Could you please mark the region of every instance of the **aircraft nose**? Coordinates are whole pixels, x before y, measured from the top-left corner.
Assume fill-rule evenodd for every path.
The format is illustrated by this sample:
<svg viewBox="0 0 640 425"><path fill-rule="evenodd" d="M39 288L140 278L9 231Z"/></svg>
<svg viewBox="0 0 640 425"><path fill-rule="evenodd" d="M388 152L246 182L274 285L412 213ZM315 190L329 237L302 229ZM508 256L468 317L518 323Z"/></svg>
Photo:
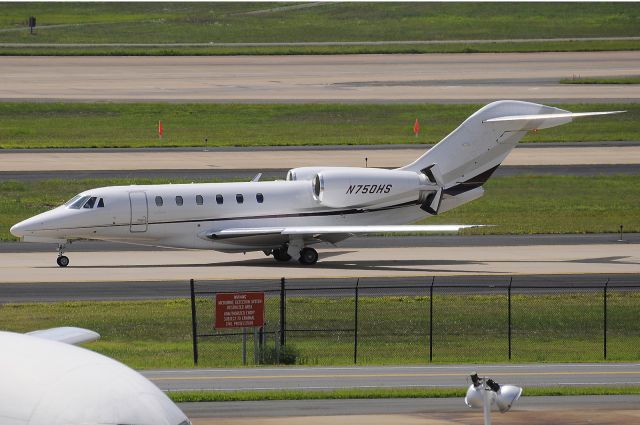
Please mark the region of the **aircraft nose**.
<svg viewBox="0 0 640 425"><path fill-rule="evenodd" d="M46 222L47 222L51 212L46 212L41 214L40 214L22 221L16 224L10 228L10 233L17 237L22 237L32 235L36 232L42 229Z"/></svg>
<svg viewBox="0 0 640 425"><path fill-rule="evenodd" d="M24 237L27 230L26 220L13 225L10 229L10 233L15 236L18 237Z"/></svg>

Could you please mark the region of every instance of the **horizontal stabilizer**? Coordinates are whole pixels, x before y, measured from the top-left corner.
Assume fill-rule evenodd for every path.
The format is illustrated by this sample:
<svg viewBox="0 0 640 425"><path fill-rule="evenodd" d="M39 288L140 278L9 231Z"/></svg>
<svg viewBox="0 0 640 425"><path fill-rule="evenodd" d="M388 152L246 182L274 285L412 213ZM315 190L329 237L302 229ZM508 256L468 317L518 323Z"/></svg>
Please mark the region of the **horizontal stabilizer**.
<svg viewBox="0 0 640 425"><path fill-rule="evenodd" d="M215 232L206 232L205 237L211 239L220 239L238 237L256 236L265 235L289 235L310 236L334 234L357 234L380 233L401 233L424 232L455 232L465 228L484 227L481 225L363 225L361 226L307 226L285 227L274 228L270 227L260 228L236 228L226 229Z"/></svg>
<svg viewBox="0 0 640 425"><path fill-rule="evenodd" d="M543 129L552 127L571 122L575 118L590 116L607 115L627 112L625 111L604 111L606 112L566 113L524 115L502 116L489 119L482 121L485 123L500 125L505 130L526 130Z"/></svg>
<svg viewBox="0 0 640 425"><path fill-rule="evenodd" d="M27 335L74 345L94 341L100 338L99 334L93 331L87 329L75 327L57 327L44 330L39 330L27 333Z"/></svg>

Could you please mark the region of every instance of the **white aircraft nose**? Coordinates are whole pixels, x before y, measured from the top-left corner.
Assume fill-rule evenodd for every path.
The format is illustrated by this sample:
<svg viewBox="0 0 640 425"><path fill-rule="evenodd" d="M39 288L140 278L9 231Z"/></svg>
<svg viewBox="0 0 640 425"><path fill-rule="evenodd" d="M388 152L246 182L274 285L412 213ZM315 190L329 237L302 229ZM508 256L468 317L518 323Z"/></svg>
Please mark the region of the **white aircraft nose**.
<svg viewBox="0 0 640 425"><path fill-rule="evenodd" d="M47 211L22 221L18 223L11 227L10 231L13 235L17 237L32 236L38 231L43 230L50 221L52 217L51 211Z"/></svg>
<svg viewBox="0 0 640 425"><path fill-rule="evenodd" d="M15 236L17 237L21 237L25 236L28 227L26 223L28 221L26 220L16 224L10 228L10 233Z"/></svg>

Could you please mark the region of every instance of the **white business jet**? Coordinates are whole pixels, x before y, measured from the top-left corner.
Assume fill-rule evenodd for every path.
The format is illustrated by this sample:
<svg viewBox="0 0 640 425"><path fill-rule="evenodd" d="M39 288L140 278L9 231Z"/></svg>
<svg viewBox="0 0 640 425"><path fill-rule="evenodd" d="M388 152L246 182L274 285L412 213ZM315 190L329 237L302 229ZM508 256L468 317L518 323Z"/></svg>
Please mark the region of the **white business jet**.
<svg viewBox="0 0 640 425"><path fill-rule="evenodd" d="M137 372L114 360L89 350L71 345L92 341L100 337L97 333L83 328L61 327L22 334L0 331L0 424L5 425L114 425L127 424L150 425L191 425L190 421L170 399L152 383Z"/></svg>
<svg viewBox="0 0 640 425"><path fill-rule="evenodd" d="M481 108L441 141L412 163L397 169L334 167L306 167L289 170L286 181L227 183L140 185L105 187L84 191L61 206L18 223L11 228L11 233L25 241L59 243L58 265L65 268L70 261L63 253L67 242L80 239L92 239L154 246L215 250L229 252L261 251L281 262L294 258L304 265L316 264L319 254L310 246L322 242L336 243L356 234L395 232L438 232L457 231L474 225L407 225L428 216L442 213L483 196L483 185L527 131L547 128L571 122L576 117L609 114L623 111L578 113L538 104L519 101L498 101Z"/></svg>

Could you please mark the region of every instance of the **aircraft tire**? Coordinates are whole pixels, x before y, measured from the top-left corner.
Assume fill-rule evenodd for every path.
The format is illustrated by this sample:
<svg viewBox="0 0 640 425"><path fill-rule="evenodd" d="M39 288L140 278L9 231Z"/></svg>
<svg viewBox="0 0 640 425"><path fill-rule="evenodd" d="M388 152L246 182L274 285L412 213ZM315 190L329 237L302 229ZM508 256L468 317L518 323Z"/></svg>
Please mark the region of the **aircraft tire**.
<svg viewBox="0 0 640 425"><path fill-rule="evenodd" d="M300 255L299 262L304 265L313 265L317 263L318 259L318 254L316 250L312 248L306 247L300 251Z"/></svg>
<svg viewBox="0 0 640 425"><path fill-rule="evenodd" d="M280 262L285 262L291 260L291 256L288 254L286 250L282 249L276 249L274 250L273 251L273 255L274 259Z"/></svg>
<svg viewBox="0 0 640 425"><path fill-rule="evenodd" d="M61 255L63 256L59 256L56 261L59 267L67 267L69 263L69 259L67 256Z"/></svg>

